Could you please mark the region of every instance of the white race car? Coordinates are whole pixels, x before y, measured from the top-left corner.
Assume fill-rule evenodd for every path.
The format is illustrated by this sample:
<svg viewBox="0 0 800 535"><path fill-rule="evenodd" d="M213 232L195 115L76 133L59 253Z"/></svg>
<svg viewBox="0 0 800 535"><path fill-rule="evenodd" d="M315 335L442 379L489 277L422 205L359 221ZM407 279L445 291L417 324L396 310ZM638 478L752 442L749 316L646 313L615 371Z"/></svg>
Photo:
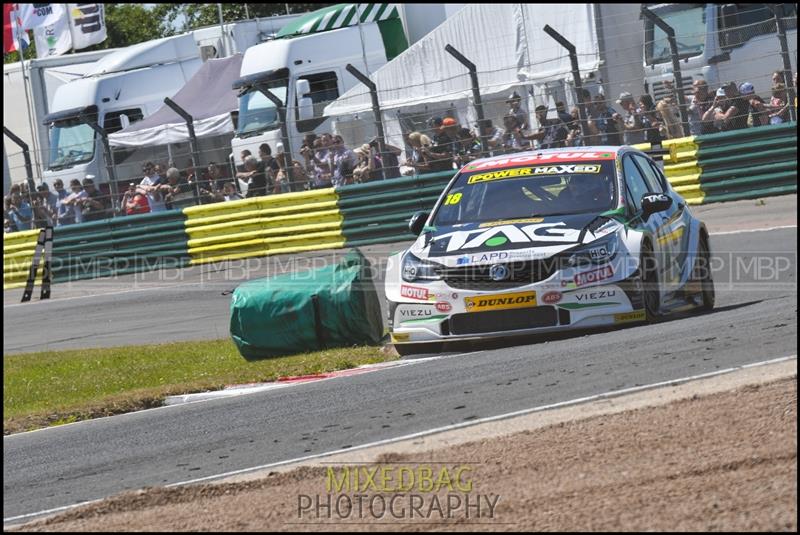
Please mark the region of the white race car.
<svg viewBox="0 0 800 535"><path fill-rule="evenodd" d="M704 224L693 216L683 198L673 190L657 164L644 153L630 147L583 147L534 151L477 160L460 169L439 198L431 214L420 212L411 217L410 229L418 238L410 248L389 258L385 285L392 341L401 355L441 350L442 342L524 335L655 320L668 313L694 308L711 310L715 297L711 273L709 238Z"/></svg>

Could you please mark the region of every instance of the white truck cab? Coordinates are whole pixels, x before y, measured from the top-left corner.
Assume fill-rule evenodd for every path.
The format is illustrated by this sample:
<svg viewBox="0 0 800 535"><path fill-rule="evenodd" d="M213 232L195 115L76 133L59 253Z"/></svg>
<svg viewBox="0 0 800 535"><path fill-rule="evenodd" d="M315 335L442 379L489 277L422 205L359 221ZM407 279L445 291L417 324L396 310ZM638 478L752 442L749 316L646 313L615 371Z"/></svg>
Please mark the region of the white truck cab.
<svg viewBox="0 0 800 535"><path fill-rule="evenodd" d="M756 93L763 96L769 96L772 72L784 69L773 14L766 4L688 4L670 3L649 5L649 9L662 19L675 30L680 60L684 91L690 95L692 82L698 79L705 80L712 91L722 84L732 81L753 83ZM644 61L646 90L657 100L666 95L664 81L673 81L673 68L666 34L645 17L644 21L645 41ZM787 38L793 70L797 70L797 4L783 4Z"/></svg>
<svg viewBox="0 0 800 535"><path fill-rule="evenodd" d="M457 4L355 4L338 4L302 16L282 29L276 39L250 48L245 53L241 69L241 79L234 85L240 92L237 132L232 141L233 157L236 164L242 164L241 151L247 148L255 157L262 142L269 144L274 155L283 142L279 114L275 104L252 84L256 81L268 84L269 89L286 107L286 125L291 154L294 159L301 159L299 152L305 133L333 131L331 121L323 116L323 108L359 82L345 68L350 63L367 77L464 6Z"/></svg>
<svg viewBox="0 0 800 535"><path fill-rule="evenodd" d="M58 177L66 184L72 179L81 179L89 174L99 178L98 182L106 182L105 162L100 138L91 127L80 119L81 112L93 117L107 133L112 133L153 113L162 106L164 97L174 95L200 67L202 63L194 38L189 34L171 38L166 38L131 46L103 58L84 76L60 87L55 94L51 111L44 120L50 127L50 151L43 177L50 185ZM140 174L139 168L132 174Z"/></svg>

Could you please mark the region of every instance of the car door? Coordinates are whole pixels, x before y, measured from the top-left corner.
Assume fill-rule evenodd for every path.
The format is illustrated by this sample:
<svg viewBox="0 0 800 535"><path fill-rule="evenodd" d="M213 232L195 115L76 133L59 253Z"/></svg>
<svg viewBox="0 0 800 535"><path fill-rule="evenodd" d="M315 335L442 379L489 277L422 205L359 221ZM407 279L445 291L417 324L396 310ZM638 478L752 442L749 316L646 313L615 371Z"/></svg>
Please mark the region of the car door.
<svg viewBox="0 0 800 535"><path fill-rule="evenodd" d="M663 234L658 237L665 251L665 276L663 281L667 290L674 290L679 287L685 270L687 243L689 232L689 215L683 200L678 196L671 195L665 179L651 160L640 154L632 154L634 159L642 172L650 191L670 195L673 199L673 203L668 210L661 213L663 217L662 226Z"/></svg>
<svg viewBox="0 0 800 535"><path fill-rule="evenodd" d="M633 154L629 153L623 156L622 164L628 200L630 223L634 228L641 228L652 236L653 253L657 264L659 281L663 283L667 276L665 269L669 264L669 251L661 237L667 233L665 224L668 219L668 211L652 214L647 221L643 221L641 203L642 196L651 191L643 173L633 158ZM661 284L661 297L663 298L665 285Z"/></svg>

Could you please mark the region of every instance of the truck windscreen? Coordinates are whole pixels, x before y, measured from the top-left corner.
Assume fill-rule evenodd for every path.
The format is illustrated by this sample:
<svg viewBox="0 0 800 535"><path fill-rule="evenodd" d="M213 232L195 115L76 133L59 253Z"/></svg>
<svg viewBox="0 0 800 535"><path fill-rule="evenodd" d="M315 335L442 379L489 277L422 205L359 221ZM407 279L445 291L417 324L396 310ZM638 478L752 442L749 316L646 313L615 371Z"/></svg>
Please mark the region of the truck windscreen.
<svg viewBox="0 0 800 535"><path fill-rule="evenodd" d="M257 89L252 89L239 98L239 114L237 135L252 135L267 130L279 128L279 119L277 110L273 102ZM286 80L274 82L275 87L269 87L270 91L282 102L286 101L287 88Z"/></svg>
<svg viewBox="0 0 800 535"><path fill-rule="evenodd" d="M89 125L75 120L55 123L50 130L50 154L48 170L56 170L68 167L80 163L91 161L94 157L95 143L95 132Z"/></svg>
<svg viewBox="0 0 800 535"><path fill-rule="evenodd" d="M678 52L680 58L694 57L703 53L706 36L706 21L705 8L703 4L672 4L652 11L675 30ZM649 20L645 19L645 54L647 65L671 62L670 49L666 34Z"/></svg>

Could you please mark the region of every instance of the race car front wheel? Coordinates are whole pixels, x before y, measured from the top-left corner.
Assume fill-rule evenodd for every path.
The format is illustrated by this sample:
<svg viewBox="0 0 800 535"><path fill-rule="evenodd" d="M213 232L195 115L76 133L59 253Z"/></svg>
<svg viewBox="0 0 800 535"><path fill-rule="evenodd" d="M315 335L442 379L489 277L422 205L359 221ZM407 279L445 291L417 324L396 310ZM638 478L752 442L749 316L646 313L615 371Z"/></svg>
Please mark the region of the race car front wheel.
<svg viewBox="0 0 800 535"><path fill-rule="evenodd" d="M700 282L702 302L699 310L708 311L712 310L715 304L715 293L714 284L711 271L710 252L707 237L701 236L699 242L697 260L695 264L695 268L694 279Z"/></svg>
<svg viewBox="0 0 800 535"><path fill-rule="evenodd" d="M642 285L643 299L647 322L654 322L660 320L660 295L658 279L658 269L655 257L649 246L645 245L642 249L640 267L640 274Z"/></svg>

